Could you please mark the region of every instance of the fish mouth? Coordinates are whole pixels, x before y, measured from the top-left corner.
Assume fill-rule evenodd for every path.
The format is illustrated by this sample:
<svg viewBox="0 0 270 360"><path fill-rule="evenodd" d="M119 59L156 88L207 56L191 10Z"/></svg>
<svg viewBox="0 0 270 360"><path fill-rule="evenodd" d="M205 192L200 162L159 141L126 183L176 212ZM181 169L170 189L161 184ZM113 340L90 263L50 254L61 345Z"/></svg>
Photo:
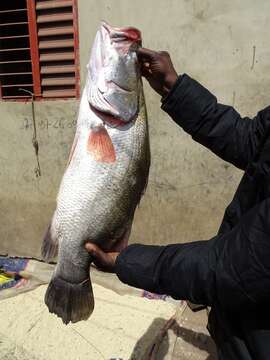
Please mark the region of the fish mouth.
<svg viewBox="0 0 270 360"><path fill-rule="evenodd" d="M117 42L127 41L136 43L140 45L141 45L142 38L141 37L141 33L137 28L133 27L113 27L104 21L102 21L101 24L101 29L106 31L109 35L112 41Z"/></svg>

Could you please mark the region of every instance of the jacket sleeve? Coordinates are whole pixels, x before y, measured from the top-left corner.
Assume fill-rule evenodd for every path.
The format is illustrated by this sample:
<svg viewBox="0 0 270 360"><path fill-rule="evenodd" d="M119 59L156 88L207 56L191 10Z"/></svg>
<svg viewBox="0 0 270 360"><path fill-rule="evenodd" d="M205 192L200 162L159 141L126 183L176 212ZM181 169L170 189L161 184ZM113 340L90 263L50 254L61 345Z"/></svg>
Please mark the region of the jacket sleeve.
<svg viewBox="0 0 270 360"><path fill-rule="evenodd" d="M128 285L156 293L169 295L177 299L189 300L194 303L211 305L212 296L211 292L213 281L213 274L210 270L209 261L209 249L212 245L211 241L200 241L187 244L178 244L166 246L153 246L137 244L131 245L121 252L116 261L116 273L120 280Z"/></svg>
<svg viewBox="0 0 270 360"><path fill-rule="evenodd" d="M262 143L270 126L270 107L260 112L254 119L246 118L242 118L234 108L217 103L217 99L210 92L197 82L185 74L180 77L167 97L162 101L162 109L168 113L176 123L192 136L194 140L200 143L208 148L224 160L229 162L242 169L245 169L249 161L252 159Z"/></svg>
<svg viewBox="0 0 270 360"><path fill-rule="evenodd" d="M225 309L236 310L243 307L252 307L269 303L270 297L270 199L267 199L249 211L231 231L225 234L217 236L209 241L202 241L191 243L163 246L131 245L118 256L116 264L116 271L120 280L132 286L142 288L152 292L169 295L177 299L188 300L196 304L212 305L218 303Z"/></svg>

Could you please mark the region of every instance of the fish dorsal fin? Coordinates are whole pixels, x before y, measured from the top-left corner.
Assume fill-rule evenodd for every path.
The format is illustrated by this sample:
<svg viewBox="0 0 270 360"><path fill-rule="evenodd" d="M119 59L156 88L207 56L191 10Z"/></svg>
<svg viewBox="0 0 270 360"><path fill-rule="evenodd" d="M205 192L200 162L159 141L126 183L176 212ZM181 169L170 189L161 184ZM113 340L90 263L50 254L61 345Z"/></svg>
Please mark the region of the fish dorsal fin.
<svg viewBox="0 0 270 360"><path fill-rule="evenodd" d="M113 143L108 132L104 126L98 126L92 129L91 128L89 135L87 145L87 151L93 156L95 160L99 162L110 163L114 163L116 160L116 155Z"/></svg>
<svg viewBox="0 0 270 360"><path fill-rule="evenodd" d="M78 141L79 135L80 134L76 133L74 138L72 146L70 151L68 160L66 168L67 167L70 165L70 164L74 154Z"/></svg>

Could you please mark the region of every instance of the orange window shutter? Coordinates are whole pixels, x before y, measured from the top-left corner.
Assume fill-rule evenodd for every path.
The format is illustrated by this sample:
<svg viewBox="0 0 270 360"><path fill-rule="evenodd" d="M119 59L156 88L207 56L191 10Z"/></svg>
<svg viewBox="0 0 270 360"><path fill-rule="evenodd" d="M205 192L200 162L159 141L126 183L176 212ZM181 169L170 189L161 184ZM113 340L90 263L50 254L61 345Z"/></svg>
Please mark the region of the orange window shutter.
<svg viewBox="0 0 270 360"><path fill-rule="evenodd" d="M77 0L14 0L12 1L0 1L0 98L10 100L31 97L32 92L38 101L44 98L79 98L79 64Z"/></svg>
<svg viewBox="0 0 270 360"><path fill-rule="evenodd" d="M40 70L41 91L43 98L58 98L79 97L78 89L79 87L77 42L78 37L77 24L77 9L75 0L36 0L36 15Z"/></svg>
<svg viewBox="0 0 270 360"><path fill-rule="evenodd" d="M29 32L30 50L32 62L32 66L33 84L35 98L41 97L40 69L39 66L39 53L38 42L37 31L36 20L35 1L31 0L27 0L28 22Z"/></svg>

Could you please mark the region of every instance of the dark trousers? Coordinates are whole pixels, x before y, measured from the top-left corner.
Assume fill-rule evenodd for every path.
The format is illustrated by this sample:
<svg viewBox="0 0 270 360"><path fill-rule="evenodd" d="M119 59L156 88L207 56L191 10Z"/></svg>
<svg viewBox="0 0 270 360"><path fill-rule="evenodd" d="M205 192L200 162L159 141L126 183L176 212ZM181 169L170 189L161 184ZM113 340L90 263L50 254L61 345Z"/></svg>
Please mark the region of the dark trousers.
<svg viewBox="0 0 270 360"><path fill-rule="evenodd" d="M270 360L270 310L265 308L247 311L243 310L236 313L228 313L219 308L214 306L211 310L209 316L208 329L217 346L218 360Z"/></svg>

